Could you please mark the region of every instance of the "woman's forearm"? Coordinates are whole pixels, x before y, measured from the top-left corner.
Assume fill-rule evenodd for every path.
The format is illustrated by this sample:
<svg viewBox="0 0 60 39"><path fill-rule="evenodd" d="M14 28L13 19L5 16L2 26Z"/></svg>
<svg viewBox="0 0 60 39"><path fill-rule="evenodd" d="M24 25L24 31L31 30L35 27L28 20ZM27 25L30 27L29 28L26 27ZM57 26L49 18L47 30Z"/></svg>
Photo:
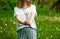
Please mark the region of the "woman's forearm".
<svg viewBox="0 0 60 39"><path fill-rule="evenodd" d="M21 19L17 19L18 22L22 24L24 24L24 23Z"/></svg>
<svg viewBox="0 0 60 39"><path fill-rule="evenodd" d="M33 22L35 15L34 13L31 13L30 18L26 20L28 24L31 24Z"/></svg>
<svg viewBox="0 0 60 39"><path fill-rule="evenodd" d="M22 24L24 24L23 20L19 17L21 16L17 14L16 17L17 21Z"/></svg>

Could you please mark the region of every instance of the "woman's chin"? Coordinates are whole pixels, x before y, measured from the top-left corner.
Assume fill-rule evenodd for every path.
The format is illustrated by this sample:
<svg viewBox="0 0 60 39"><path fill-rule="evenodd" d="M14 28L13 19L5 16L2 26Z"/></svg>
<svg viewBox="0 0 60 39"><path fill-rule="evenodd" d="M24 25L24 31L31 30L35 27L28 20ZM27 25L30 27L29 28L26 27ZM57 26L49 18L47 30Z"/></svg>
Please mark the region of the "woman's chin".
<svg viewBox="0 0 60 39"><path fill-rule="evenodd" d="M31 0L26 0L29 2Z"/></svg>

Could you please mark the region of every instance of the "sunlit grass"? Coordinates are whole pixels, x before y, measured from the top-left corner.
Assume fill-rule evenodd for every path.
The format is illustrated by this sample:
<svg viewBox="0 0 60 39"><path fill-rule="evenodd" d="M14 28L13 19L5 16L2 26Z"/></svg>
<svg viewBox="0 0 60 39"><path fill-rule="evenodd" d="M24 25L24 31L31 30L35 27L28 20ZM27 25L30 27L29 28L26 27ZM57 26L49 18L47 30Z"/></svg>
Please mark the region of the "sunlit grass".
<svg viewBox="0 0 60 39"><path fill-rule="evenodd" d="M45 15L43 15L39 14L35 19L37 27L37 39L60 39L60 16L56 17L58 16L50 16L52 17ZM1 14L0 17L0 39L8 39L6 38L11 39L16 39L16 21L14 17L13 18L13 13L15 12L10 12L6 13L2 12L4 13L0 13ZM11 15L11 13L12 13L12 14Z"/></svg>
<svg viewBox="0 0 60 39"><path fill-rule="evenodd" d="M60 17L52 17L46 16L42 16L38 15L40 16L36 17L36 20L37 24L36 22L37 26L37 39L60 39L59 35L60 37Z"/></svg>

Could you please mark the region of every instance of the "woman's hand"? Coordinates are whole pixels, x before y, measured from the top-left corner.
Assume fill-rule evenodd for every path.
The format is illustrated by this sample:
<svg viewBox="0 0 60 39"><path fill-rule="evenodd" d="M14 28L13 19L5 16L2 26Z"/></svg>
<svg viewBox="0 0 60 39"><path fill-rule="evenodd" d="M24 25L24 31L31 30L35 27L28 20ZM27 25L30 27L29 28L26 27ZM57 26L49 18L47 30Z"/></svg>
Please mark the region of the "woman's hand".
<svg viewBox="0 0 60 39"><path fill-rule="evenodd" d="M24 25L30 25L30 21L28 20L27 19L24 23Z"/></svg>
<svg viewBox="0 0 60 39"><path fill-rule="evenodd" d="M26 24L30 24L29 20L26 20L25 22Z"/></svg>

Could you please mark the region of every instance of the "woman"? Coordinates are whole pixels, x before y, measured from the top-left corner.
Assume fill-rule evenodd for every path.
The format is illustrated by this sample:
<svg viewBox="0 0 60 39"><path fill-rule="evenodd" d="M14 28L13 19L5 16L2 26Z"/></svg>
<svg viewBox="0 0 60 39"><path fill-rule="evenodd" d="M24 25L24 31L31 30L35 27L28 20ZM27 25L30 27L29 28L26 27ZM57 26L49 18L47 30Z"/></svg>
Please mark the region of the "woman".
<svg viewBox="0 0 60 39"><path fill-rule="evenodd" d="M17 0L17 5L14 9L14 16L16 19L18 23L17 24L17 39L36 39L36 26L34 18L37 14L36 12L36 8L35 5L32 4L32 0Z"/></svg>

